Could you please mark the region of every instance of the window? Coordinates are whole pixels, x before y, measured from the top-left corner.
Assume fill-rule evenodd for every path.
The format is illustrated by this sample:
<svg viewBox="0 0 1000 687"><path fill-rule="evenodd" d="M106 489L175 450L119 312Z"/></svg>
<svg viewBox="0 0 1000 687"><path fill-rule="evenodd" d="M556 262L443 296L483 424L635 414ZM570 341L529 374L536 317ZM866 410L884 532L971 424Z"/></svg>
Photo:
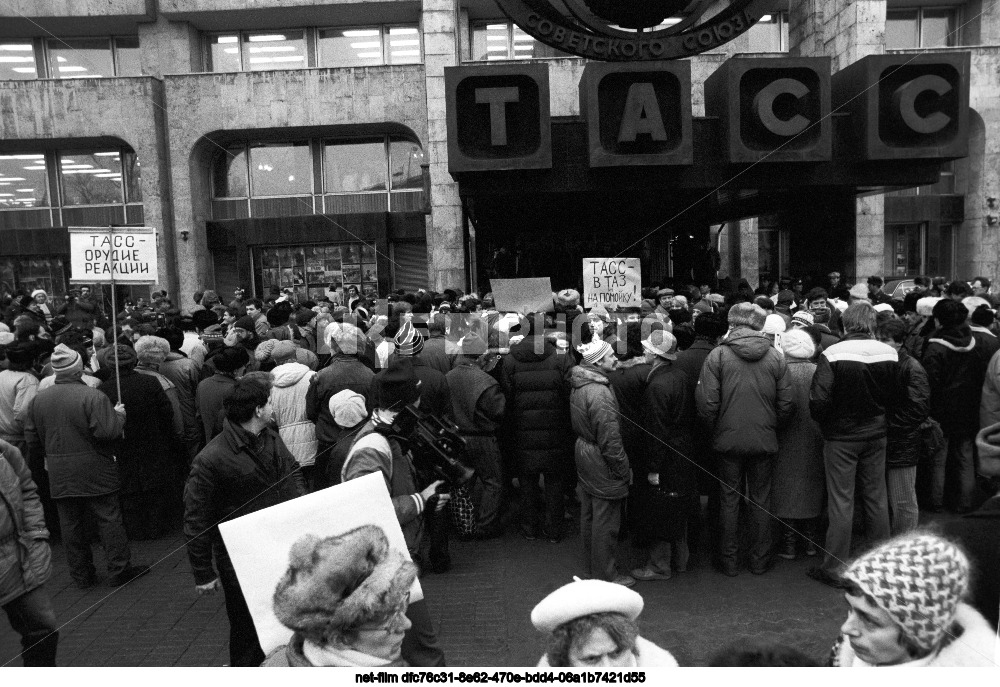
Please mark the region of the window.
<svg viewBox="0 0 1000 687"><path fill-rule="evenodd" d="M75 78L96 78L118 76L132 76L141 75L139 56L139 45L137 36L108 38L54 39L46 41L46 48L50 78L70 79Z"/></svg>
<svg viewBox="0 0 1000 687"><path fill-rule="evenodd" d="M899 49L953 46L957 44L956 13L955 9L940 9L919 8L908 10L889 10L887 14L885 38L886 49L892 50Z"/></svg>
<svg viewBox="0 0 1000 687"><path fill-rule="evenodd" d="M319 56L319 66L328 67L370 66L386 64L409 64L421 62L420 34L416 25L401 25L321 29L318 34Z"/></svg>
<svg viewBox="0 0 1000 687"><path fill-rule="evenodd" d="M788 52L788 18L786 12L778 12L773 14L763 16L747 33L749 44L748 52Z"/></svg>
<svg viewBox="0 0 1000 687"><path fill-rule="evenodd" d="M260 71L304 68L308 66L305 31L300 29L288 31L265 31L212 35L208 37L208 46L209 70L215 72L250 71Z"/></svg>
<svg viewBox="0 0 1000 687"><path fill-rule="evenodd" d="M424 154L419 145L410 141L402 140L392 140L390 144L390 162L391 182L393 190L413 189L423 189L423 177L421 165L424 161Z"/></svg>
<svg viewBox="0 0 1000 687"><path fill-rule="evenodd" d="M313 299L323 298L330 291L342 288L346 291L353 285L361 294L377 289L378 276L375 246L363 243L335 244L265 248L254 250L255 274L255 286L258 294L268 294L274 289L291 288L296 294Z"/></svg>
<svg viewBox="0 0 1000 687"><path fill-rule="evenodd" d="M350 67L421 63L421 38L417 25L370 26L250 32L236 32L207 36L208 69L214 72L247 71L306 68L311 66L328 67ZM313 41L317 45L315 54L308 47Z"/></svg>
<svg viewBox="0 0 1000 687"><path fill-rule="evenodd" d="M93 205L116 204L124 202L124 190L120 151L67 151L60 155L60 171L64 205Z"/></svg>
<svg viewBox="0 0 1000 687"><path fill-rule="evenodd" d="M422 207L423 171L424 153L419 143L399 136L380 135L336 140L247 142L235 143L216 154L211 171L215 219L231 219L262 215L254 213L274 212L278 215L347 212L400 211ZM282 204L260 199L288 198L296 202ZM296 197L315 196L312 203Z"/></svg>
<svg viewBox="0 0 1000 687"><path fill-rule="evenodd" d="M574 57L538 41L511 22L474 23L472 39L472 60L477 61L495 61L499 60Z"/></svg>
<svg viewBox="0 0 1000 687"><path fill-rule="evenodd" d="M311 155L308 142L296 142L294 143L265 143L253 144L250 148L250 169L251 193L253 197L304 195L312 193Z"/></svg>
<svg viewBox="0 0 1000 687"><path fill-rule="evenodd" d="M387 170L384 138L370 141L346 142L325 142L325 163L324 167L325 181L325 190L330 193L386 191L386 174Z"/></svg>
<svg viewBox="0 0 1000 687"><path fill-rule="evenodd" d="M0 208L21 208L44 207L49 205L47 187L47 167L44 153L39 153L0 155Z"/></svg>
<svg viewBox="0 0 1000 687"><path fill-rule="evenodd" d="M34 48L30 40L25 41L0 43L0 80L23 80L39 78L35 60Z"/></svg>

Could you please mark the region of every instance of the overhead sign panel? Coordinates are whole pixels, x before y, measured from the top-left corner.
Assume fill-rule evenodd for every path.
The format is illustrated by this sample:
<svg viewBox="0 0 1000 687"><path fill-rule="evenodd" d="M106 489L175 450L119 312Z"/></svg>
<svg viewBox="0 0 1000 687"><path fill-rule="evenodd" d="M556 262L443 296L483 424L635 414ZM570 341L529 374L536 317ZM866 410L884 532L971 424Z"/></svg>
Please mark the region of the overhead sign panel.
<svg viewBox="0 0 1000 687"><path fill-rule="evenodd" d="M693 160L691 94L691 65L689 61L637 64L591 63L586 65L580 87L581 113L587 118L589 141L589 158L591 167L614 166L691 164Z"/></svg>
<svg viewBox="0 0 1000 687"><path fill-rule="evenodd" d="M737 57L727 60L704 82L706 115L718 117L721 123L729 161L736 163L756 162L764 159L775 162L828 161L832 156L832 121L830 117L831 89L831 59L825 57L756 59Z"/></svg>
<svg viewBox="0 0 1000 687"><path fill-rule="evenodd" d="M445 67L449 162L449 171L460 172L494 170L545 169L551 167L551 144L548 67L545 63L517 65L488 65L472 67Z"/></svg>
<svg viewBox="0 0 1000 687"><path fill-rule="evenodd" d="M890 160L924 158L957 158L968 156L969 106L969 91L971 56L969 52L935 53L921 55L896 54L868 56L848 66L833 76L833 107L850 114L857 147L863 160Z"/></svg>
<svg viewBox="0 0 1000 687"><path fill-rule="evenodd" d="M152 227L102 227L98 228L70 227L71 282L92 283L146 284L158 282L156 234Z"/></svg>

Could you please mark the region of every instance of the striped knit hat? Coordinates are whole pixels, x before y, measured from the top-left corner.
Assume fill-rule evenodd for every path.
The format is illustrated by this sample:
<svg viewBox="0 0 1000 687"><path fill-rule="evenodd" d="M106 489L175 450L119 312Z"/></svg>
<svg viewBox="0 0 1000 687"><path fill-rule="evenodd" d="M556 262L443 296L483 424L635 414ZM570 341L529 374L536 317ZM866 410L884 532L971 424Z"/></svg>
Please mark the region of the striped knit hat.
<svg viewBox="0 0 1000 687"><path fill-rule="evenodd" d="M886 611L907 637L924 650L932 650L940 644L952 624L959 603L966 594L969 584L970 565L966 556L955 544L937 535L912 532L890 540L855 560L842 575L844 579L854 583L881 608Z"/></svg>
<svg viewBox="0 0 1000 687"><path fill-rule="evenodd" d="M419 332L414 328L411 322L405 321L400 328L394 340L396 347L396 354L403 356L416 356L423 350L423 338Z"/></svg>
<svg viewBox="0 0 1000 687"><path fill-rule="evenodd" d="M577 349L581 355L584 364L594 365L605 357L609 352L613 352L613 348L607 342L597 339L585 344L578 345Z"/></svg>
<svg viewBox="0 0 1000 687"><path fill-rule="evenodd" d="M65 344L61 343L55 347L50 359L51 366L56 377L69 377L83 371L83 363L80 354Z"/></svg>

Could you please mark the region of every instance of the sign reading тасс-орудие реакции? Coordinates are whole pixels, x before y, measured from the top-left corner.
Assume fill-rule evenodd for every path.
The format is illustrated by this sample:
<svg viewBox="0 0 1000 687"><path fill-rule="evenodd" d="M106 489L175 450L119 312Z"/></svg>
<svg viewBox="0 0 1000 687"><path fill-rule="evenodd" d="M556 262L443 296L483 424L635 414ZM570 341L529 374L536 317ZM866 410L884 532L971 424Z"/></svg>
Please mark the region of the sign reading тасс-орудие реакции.
<svg viewBox="0 0 1000 687"><path fill-rule="evenodd" d="M152 227L99 227L95 228L69 228L72 281L91 283L153 283L158 281L156 234Z"/></svg>

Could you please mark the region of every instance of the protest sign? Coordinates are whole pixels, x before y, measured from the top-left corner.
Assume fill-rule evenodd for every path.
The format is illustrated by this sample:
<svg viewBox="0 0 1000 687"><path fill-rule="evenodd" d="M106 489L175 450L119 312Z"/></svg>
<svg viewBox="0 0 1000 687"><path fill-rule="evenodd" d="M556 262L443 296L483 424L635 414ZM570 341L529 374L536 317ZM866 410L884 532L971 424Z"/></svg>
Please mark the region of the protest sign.
<svg viewBox="0 0 1000 687"><path fill-rule="evenodd" d="M551 312L554 308L550 277L541 278L491 279L490 282L496 307L501 312L516 312L522 314L533 312Z"/></svg>
<svg viewBox="0 0 1000 687"><path fill-rule="evenodd" d="M583 307L588 309L599 305L612 308L639 307L641 300L641 279L640 260L636 258L584 258L583 264L584 299Z"/></svg>
<svg viewBox="0 0 1000 687"><path fill-rule="evenodd" d="M391 547L409 559L406 543L381 472L368 475L243 516L218 525L256 628L262 649L266 654L289 641L293 631L280 623L274 613L272 599L276 586L289 566L289 550L296 541L308 533L321 538L339 535L363 525L374 524L383 529ZM410 598L411 603L424 598L419 583L415 579Z"/></svg>
<svg viewBox="0 0 1000 687"><path fill-rule="evenodd" d="M156 234L152 227L78 228L69 228L72 282L97 283L141 284L158 282Z"/></svg>

